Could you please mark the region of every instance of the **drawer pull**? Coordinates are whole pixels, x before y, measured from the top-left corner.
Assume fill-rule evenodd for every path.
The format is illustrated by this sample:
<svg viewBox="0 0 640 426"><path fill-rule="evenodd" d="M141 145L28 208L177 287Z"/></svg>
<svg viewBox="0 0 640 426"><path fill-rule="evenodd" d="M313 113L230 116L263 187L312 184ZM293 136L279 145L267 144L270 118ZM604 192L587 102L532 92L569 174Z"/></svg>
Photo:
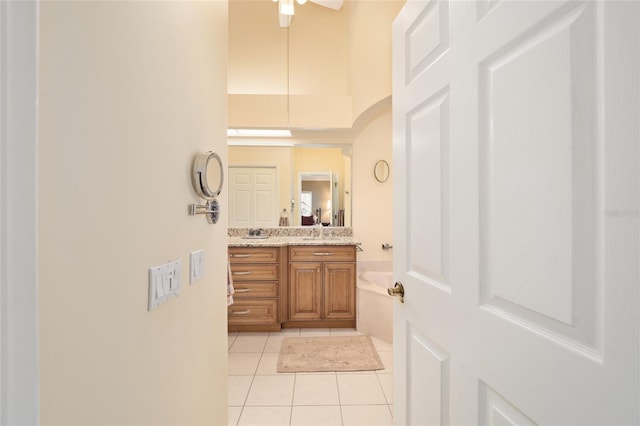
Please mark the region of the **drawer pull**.
<svg viewBox="0 0 640 426"><path fill-rule="evenodd" d="M331 252L313 252L314 256L331 256L334 254Z"/></svg>
<svg viewBox="0 0 640 426"><path fill-rule="evenodd" d="M251 257L251 254L231 254L230 257L239 258L247 258Z"/></svg>
<svg viewBox="0 0 640 426"><path fill-rule="evenodd" d="M249 315L251 312L251 310L237 311L230 310L229 313L231 315Z"/></svg>
<svg viewBox="0 0 640 426"><path fill-rule="evenodd" d="M251 273L251 271L242 271L238 272L233 272L233 275L250 275Z"/></svg>
<svg viewBox="0 0 640 426"><path fill-rule="evenodd" d="M241 288L239 289L235 289L235 293L247 293L251 291L251 289L249 288Z"/></svg>

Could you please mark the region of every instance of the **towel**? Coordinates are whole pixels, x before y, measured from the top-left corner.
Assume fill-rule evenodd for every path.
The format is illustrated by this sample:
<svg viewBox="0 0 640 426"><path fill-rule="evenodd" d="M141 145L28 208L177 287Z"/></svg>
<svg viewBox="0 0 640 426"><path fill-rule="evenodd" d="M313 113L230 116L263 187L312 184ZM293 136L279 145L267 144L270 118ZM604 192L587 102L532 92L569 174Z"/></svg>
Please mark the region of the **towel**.
<svg viewBox="0 0 640 426"><path fill-rule="evenodd" d="M228 306L232 305L234 302L233 298L233 294L235 293L232 276L230 262L228 262L227 281L227 302Z"/></svg>

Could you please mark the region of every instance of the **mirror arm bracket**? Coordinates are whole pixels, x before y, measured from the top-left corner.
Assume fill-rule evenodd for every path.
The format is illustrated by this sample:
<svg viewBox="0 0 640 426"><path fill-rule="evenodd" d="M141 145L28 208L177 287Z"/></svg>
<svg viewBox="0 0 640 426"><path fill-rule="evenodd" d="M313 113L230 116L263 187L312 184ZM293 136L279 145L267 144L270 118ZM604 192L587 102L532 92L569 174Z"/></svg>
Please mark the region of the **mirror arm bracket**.
<svg viewBox="0 0 640 426"><path fill-rule="evenodd" d="M211 224L215 224L219 218L219 203L216 199L208 201L204 205L192 204L189 205L189 214L194 216L200 214L205 214L208 222Z"/></svg>

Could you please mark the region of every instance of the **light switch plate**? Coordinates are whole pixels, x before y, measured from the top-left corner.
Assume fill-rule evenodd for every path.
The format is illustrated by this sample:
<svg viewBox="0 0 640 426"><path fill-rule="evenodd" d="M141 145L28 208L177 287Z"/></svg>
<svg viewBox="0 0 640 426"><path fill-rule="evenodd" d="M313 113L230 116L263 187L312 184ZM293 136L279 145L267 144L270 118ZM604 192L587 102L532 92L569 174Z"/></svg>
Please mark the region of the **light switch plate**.
<svg viewBox="0 0 640 426"><path fill-rule="evenodd" d="M204 249L200 249L190 253L190 285L201 279L204 273Z"/></svg>
<svg viewBox="0 0 640 426"><path fill-rule="evenodd" d="M149 291L148 310L151 311L161 304L167 301L172 296L178 296L181 285L181 260L179 259L161 265L149 268Z"/></svg>

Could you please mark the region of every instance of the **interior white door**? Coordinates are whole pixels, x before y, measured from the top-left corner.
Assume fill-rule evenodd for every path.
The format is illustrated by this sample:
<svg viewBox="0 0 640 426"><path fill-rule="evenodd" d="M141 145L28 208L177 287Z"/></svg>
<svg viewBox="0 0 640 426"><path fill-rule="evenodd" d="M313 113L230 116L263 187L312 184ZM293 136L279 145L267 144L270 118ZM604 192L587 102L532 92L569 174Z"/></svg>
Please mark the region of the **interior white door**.
<svg viewBox="0 0 640 426"><path fill-rule="evenodd" d="M239 167L229 166L229 226L238 227L269 227L278 226L278 202L277 171L275 167Z"/></svg>
<svg viewBox="0 0 640 426"><path fill-rule="evenodd" d="M640 86L640 2L592 1L431 1L408 1L393 25L394 216L394 278L405 285L405 303L394 303L394 422L398 425L463 424L540 424L545 425L612 424L640 424L639 194Z"/></svg>

